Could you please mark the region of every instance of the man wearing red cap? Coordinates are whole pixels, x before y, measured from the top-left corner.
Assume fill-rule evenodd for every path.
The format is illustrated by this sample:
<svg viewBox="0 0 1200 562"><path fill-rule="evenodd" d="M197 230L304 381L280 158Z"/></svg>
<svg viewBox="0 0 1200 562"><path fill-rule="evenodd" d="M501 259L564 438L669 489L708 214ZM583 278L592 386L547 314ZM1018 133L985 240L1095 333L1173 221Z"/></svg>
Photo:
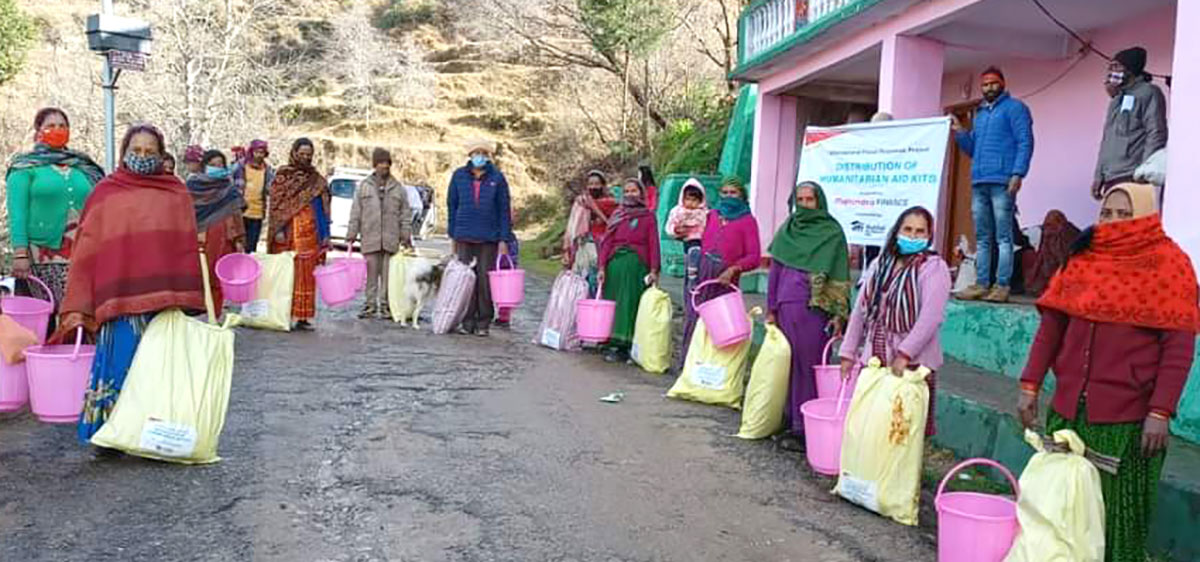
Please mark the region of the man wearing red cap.
<svg viewBox="0 0 1200 562"><path fill-rule="evenodd" d="M1117 53L1109 64L1105 88L1112 101L1109 105L1092 190L1093 197L1099 201L1112 186L1132 180L1136 169L1158 150L1166 147L1168 134L1165 96L1159 88L1152 84L1152 76L1145 72L1148 51L1140 47L1134 47Z"/></svg>
<svg viewBox="0 0 1200 562"><path fill-rule="evenodd" d="M990 67L981 74L981 87L984 100L977 109L972 129L967 131L955 117L953 124L956 140L961 150L972 157L972 211L977 243L977 282L956 295L963 300L983 300L1000 303L1008 301L1014 261L1013 227L1016 197L1029 170L1034 147L1031 113L1026 105L1007 93L1004 76L998 68ZM992 265L993 247L997 253L995 274L993 284Z"/></svg>

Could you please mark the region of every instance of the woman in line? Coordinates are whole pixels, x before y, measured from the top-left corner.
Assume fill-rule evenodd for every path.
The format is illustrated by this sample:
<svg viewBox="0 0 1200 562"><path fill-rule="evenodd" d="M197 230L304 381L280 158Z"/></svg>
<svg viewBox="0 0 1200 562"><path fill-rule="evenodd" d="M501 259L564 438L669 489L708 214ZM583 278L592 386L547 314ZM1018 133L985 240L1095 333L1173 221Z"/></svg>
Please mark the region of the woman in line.
<svg viewBox="0 0 1200 562"><path fill-rule="evenodd" d="M829 214L826 197L821 186L815 182L803 182L797 188L790 204L792 211L790 218L779 228L767 252L772 256L767 293L768 322L778 326L791 345L790 389L786 414L793 434L802 434L804 430L800 405L818 397L813 367L823 362L822 354L828 337L839 334L850 312L850 291L851 287L848 244L840 223Z"/></svg>
<svg viewBox="0 0 1200 562"><path fill-rule="evenodd" d="M923 366L933 371L926 379L930 391L926 435L936 435L935 405L936 401L936 371L944 364L938 329L945 319L945 308L952 284L948 265L931 247L935 229L933 216L927 209L918 206L910 208L901 214L892 228L878 259L863 273L864 284L854 307L840 352L842 376L846 379L855 363L865 364L872 357L877 357L899 377L907 370Z"/></svg>
<svg viewBox="0 0 1200 562"><path fill-rule="evenodd" d="M174 175L176 172L176 161L174 155L169 152L164 152L163 157L162 173L169 175Z"/></svg>
<svg viewBox="0 0 1200 562"><path fill-rule="evenodd" d="M1048 370L1053 368L1056 386L1047 419L1047 430L1073 429L1092 450L1122 459L1117 475L1100 472L1105 506L1106 562L1143 562L1169 435L1169 421L1175 414L1193 362L1196 333L1200 322L1197 280L1189 257L1165 233L1154 200L1154 186L1124 183L1107 192L1097 225L1085 231L1073 248L1073 253L1037 303L1042 316L1022 378L1018 409L1024 426L1034 427L1038 413L1038 397Z"/></svg>
<svg viewBox="0 0 1200 562"><path fill-rule="evenodd" d="M190 175L202 172L203 168L201 162L204 152L203 146L195 145L190 145L185 148L183 163L185 167L182 175L185 180Z"/></svg>
<svg viewBox="0 0 1200 562"><path fill-rule="evenodd" d="M214 280L216 262L226 254L244 252L245 232L241 218L244 201L234 184L223 153L217 150L210 150L203 155L201 161L205 171L190 176L185 183L194 202L197 227L209 268L210 280ZM219 283L213 281L210 286L214 304L219 313L223 299Z"/></svg>
<svg viewBox="0 0 1200 562"><path fill-rule="evenodd" d="M641 165L638 171L638 178L645 187L646 193L645 201L648 208L657 216L658 204L659 199L658 197L659 189L654 177L651 167L647 165Z"/></svg>
<svg viewBox="0 0 1200 562"><path fill-rule="evenodd" d="M251 254L257 250L268 203L267 191L274 179L276 171L266 160L269 155L269 147L266 141L257 139L250 142L248 154L244 162L236 163L233 170L234 183L245 199L246 207L243 216L243 227L246 232L246 251Z"/></svg>
<svg viewBox="0 0 1200 562"><path fill-rule="evenodd" d="M660 268L658 226L654 213L647 208L644 201L645 189L638 178L630 178L624 183L621 205L610 221L599 252L600 282L603 286L603 298L617 302L613 331L605 357L608 362L626 361L633 339L634 328L641 296L646 287L657 282Z"/></svg>
<svg viewBox="0 0 1200 562"><path fill-rule="evenodd" d="M50 341L72 343L79 327L96 337L97 349L78 429L79 439L85 443L99 430L111 414L146 326L157 312L173 308L200 310L205 308L193 204L186 187L177 177L162 173L163 137L157 129L148 125L132 126L122 140L120 168L97 184L83 211L58 330Z"/></svg>
<svg viewBox="0 0 1200 562"><path fill-rule="evenodd" d="M296 322L295 329L305 331L313 329L311 322L316 317L316 288L314 274L316 267L324 262L330 241L330 210L331 194L326 180L315 168L312 163L315 152L313 143L308 138L300 138L293 143L289 156L289 164L278 169L269 190L269 217L268 234L270 242L270 253L296 252L293 294L292 319Z"/></svg>
<svg viewBox="0 0 1200 562"><path fill-rule="evenodd" d="M66 113L56 108L44 108L37 113L34 120L34 149L13 158L6 174L10 237L13 253L13 275L22 280L32 274L48 285L57 304L62 302L81 211L94 187L104 176L104 171L88 155L69 149L70 127ZM30 283L29 288L35 298L48 299L40 285Z"/></svg>
<svg viewBox="0 0 1200 562"><path fill-rule="evenodd" d="M589 281L589 291L595 292L598 269L597 264L597 256L610 219L616 211L619 205L607 190L607 178L604 173L598 170L592 170L586 175L584 191L575 198L564 236L563 261L564 265Z"/></svg>
<svg viewBox="0 0 1200 562"><path fill-rule="evenodd" d="M700 291L697 302L703 302L731 291L738 285L742 273L759 268L762 257L758 226L750 211L746 189L739 178L730 177L725 179L720 190L720 198L715 208L709 211L701 244L701 255L698 277L698 284L715 279L719 281L719 286L711 285ZM684 297L686 314L684 333L684 346L677 359L677 367L682 367L698 315L692 305L692 298L689 294Z"/></svg>

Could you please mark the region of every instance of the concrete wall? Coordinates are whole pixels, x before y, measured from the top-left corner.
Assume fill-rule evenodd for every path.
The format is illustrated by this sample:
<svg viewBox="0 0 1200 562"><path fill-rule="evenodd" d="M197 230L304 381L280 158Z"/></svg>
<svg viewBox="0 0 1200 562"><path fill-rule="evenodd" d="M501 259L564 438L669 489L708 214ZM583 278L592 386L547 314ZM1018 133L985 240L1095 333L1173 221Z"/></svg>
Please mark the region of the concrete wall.
<svg viewBox="0 0 1200 562"><path fill-rule="evenodd" d="M1063 73L1076 61L1041 61L999 57L994 61L1005 73L1009 90L1028 104L1034 117L1036 144L1031 171L1018 198L1024 225L1040 223L1049 209L1060 209L1080 227L1093 223L1099 206L1089 195L1109 97L1102 86L1108 62L1093 54L1077 64L1063 77ZM1169 6L1117 27L1102 29L1087 35L1098 49L1110 55L1130 46L1139 45L1149 50L1148 70L1156 74L1171 74L1174 46L1176 9ZM977 71L953 73L943 77L942 105L949 106L979 96ZM1158 84L1170 98L1171 92L1158 80ZM1172 120L1172 132L1179 127L1178 120ZM1060 75L1061 80L1045 88ZM968 83L968 95L964 96L964 89Z"/></svg>

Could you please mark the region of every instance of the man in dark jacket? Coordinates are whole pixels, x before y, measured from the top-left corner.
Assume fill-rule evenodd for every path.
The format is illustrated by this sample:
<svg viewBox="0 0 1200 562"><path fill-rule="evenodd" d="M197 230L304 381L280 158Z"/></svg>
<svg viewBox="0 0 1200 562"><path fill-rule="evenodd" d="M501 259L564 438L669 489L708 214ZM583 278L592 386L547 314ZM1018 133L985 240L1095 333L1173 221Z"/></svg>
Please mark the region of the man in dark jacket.
<svg viewBox="0 0 1200 562"><path fill-rule="evenodd" d="M993 66L982 73L981 84L984 100L977 110L972 130L965 130L955 117L953 125L959 148L972 157L972 211L977 243L977 278L975 284L957 294L958 298L965 300L983 299L990 302L1006 302L1009 298L1014 262L1013 225L1016 196L1029 170L1034 146L1031 113L1026 105L1007 93L1003 73ZM994 283L992 277L992 248L998 251Z"/></svg>
<svg viewBox="0 0 1200 562"><path fill-rule="evenodd" d="M494 146L488 141L473 141L466 147L471 161L454 172L447 194L448 208L448 233L454 244L454 251L461 262L469 264L475 260L476 286L467 313L458 331L462 334L488 335L494 313L487 272L494 269L498 253L507 253L507 240L512 238L510 191L506 179L493 163Z"/></svg>
<svg viewBox="0 0 1200 562"><path fill-rule="evenodd" d="M1132 180L1135 170L1158 150L1166 147L1168 134L1165 96L1159 88L1151 83L1152 77L1145 72L1147 53L1142 47L1133 47L1115 55L1108 68L1108 78L1104 87L1112 100L1109 105L1092 190L1093 197L1098 200L1114 185Z"/></svg>

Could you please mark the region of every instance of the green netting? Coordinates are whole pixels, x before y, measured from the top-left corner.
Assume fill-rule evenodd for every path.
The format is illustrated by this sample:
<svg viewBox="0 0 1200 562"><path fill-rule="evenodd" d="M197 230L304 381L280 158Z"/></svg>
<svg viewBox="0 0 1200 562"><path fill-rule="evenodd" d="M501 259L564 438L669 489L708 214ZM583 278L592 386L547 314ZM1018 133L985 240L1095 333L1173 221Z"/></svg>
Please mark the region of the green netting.
<svg viewBox="0 0 1200 562"><path fill-rule="evenodd" d="M751 172L757 88L753 83L741 87L729 124L718 169L720 175L725 176L735 175L749 185Z"/></svg>
<svg viewBox="0 0 1200 562"><path fill-rule="evenodd" d="M658 207L656 214L659 223L660 235L660 253L662 264L662 274L681 278L685 272L683 249L683 245L664 229L671 210L678 202L681 189L689 178L694 177L705 186L706 196L709 201L718 201L721 181L721 176L709 175L692 176L684 174L672 174L666 176L660 181Z"/></svg>

